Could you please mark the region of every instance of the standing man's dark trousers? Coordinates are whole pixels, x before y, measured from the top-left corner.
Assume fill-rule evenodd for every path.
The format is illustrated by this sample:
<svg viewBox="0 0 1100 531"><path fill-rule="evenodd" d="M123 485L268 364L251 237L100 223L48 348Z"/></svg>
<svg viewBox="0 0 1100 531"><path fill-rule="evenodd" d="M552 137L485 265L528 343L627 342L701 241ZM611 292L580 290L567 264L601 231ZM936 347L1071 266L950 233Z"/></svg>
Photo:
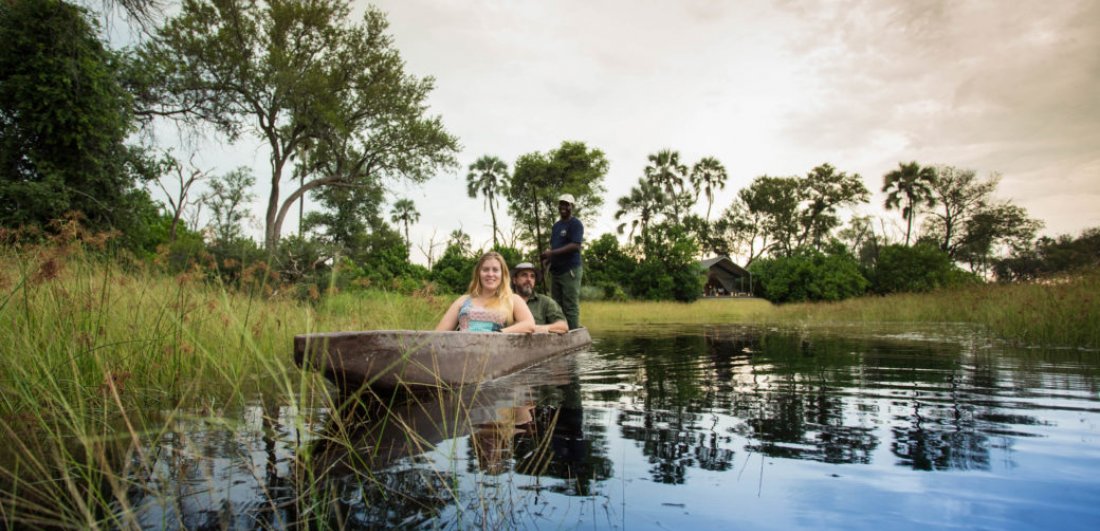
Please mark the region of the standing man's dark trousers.
<svg viewBox="0 0 1100 531"><path fill-rule="evenodd" d="M551 296L561 306L570 330L580 328L579 319L580 312L579 305L583 266L578 266L564 273L551 273Z"/></svg>

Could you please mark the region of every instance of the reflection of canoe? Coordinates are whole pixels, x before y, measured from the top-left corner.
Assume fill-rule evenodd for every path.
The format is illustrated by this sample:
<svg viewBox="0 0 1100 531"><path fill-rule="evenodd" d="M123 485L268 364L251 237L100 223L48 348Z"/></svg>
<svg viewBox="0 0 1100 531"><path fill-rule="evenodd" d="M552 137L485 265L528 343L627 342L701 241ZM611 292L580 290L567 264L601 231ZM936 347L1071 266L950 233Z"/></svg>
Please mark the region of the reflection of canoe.
<svg viewBox="0 0 1100 531"><path fill-rule="evenodd" d="M472 385L451 389L439 388L423 393L402 394L399 400L383 399L369 394L345 405L348 410L337 410L313 448L313 463L326 474L340 475L363 469L377 471L399 459L419 455L435 448L441 441L463 437L487 428L512 428L530 421L515 413L521 409L530 410L539 401L541 393L536 389L566 385L575 377L576 366L568 358L558 356L529 370L507 376L482 385Z"/></svg>
<svg viewBox="0 0 1100 531"><path fill-rule="evenodd" d="M325 375L347 391L366 385L379 390L406 387L471 384L498 377L533 365L553 356L583 349L592 342L587 329L581 328L565 334L518 334L418 331L374 331L307 334L296 336L294 342L295 360L300 366L324 371Z"/></svg>

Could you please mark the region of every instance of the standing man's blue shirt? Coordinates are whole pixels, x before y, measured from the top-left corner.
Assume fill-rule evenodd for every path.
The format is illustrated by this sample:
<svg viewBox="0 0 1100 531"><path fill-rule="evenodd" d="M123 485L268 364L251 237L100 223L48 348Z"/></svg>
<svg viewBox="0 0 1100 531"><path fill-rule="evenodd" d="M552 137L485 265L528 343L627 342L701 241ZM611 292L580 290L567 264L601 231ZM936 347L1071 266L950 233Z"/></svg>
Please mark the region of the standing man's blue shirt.
<svg viewBox="0 0 1100 531"><path fill-rule="evenodd" d="M551 249L556 249L570 243L583 244L584 227L580 220L574 217L564 221L560 220L553 225L551 237ZM582 264L579 250L559 255L555 255L550 258L550 273L564 273Z"/></svg>

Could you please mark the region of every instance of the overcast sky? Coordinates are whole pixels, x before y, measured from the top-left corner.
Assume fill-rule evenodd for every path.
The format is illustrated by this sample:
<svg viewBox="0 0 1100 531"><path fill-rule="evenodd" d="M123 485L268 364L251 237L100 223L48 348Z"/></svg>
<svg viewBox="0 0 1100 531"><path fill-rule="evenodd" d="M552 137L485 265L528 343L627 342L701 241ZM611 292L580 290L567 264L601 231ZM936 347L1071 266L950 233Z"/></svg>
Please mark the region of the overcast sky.
<svg viewBox="0 0 1100 531"><path fill-rule="evenodd" d="M726 189L716 195L715 215L727 206L735 193L760 175L802 175L825 161L848 173L859 173L874 196L861 214L881 214L881 177L902 161L950 165L1003 175L998 197L1015 202L1046 223L1045 234L1072 233L1100 224L1100 1L834 1L817 3L776 0L575 1L383 0L372 2L388 13L392 34L411 74L436 78L430 108L461 141L460 168L420 186L392 185L390 198L412 198L423 217L412 229L413 260L423 262L422 248L434 231L438 242L459 226L472 235L475 247L491 242L488 214L481 199L468 199L464 184L468 166L482 155L496 155L511 166L519 155L556 148L565 140L576 140L603 151L610 162L605 203L597 224L586 228L589 240L614 229L615 202L637 183L650 154L662 149L678 150L687 165L709 155L721 160L730 176ZM262 182L268 154L258 149L250 154ZM892 211L887 217L901 227L900 215Z"/></svg>

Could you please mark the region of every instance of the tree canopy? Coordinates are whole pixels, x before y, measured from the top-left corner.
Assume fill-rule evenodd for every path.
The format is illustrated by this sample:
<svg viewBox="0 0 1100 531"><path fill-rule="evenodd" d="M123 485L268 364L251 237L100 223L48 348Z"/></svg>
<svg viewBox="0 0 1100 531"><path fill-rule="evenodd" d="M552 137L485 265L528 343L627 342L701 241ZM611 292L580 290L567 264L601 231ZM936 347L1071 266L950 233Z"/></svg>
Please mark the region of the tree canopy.
<svg viewBox="0 0 1100 531"><path fill-rule="evenodd" d="M577 201L574 216L589 224L594 221L603 203L604 187L602 182L610 166L603 152L582 142L565 141L557 148L545 153L532 152L519 157L514 166L509 195L509 210L524 238L535 246L539 254L550 242L544 237L557 219L557 198L564 193L571 193Z"/></svg>
<svg viewBox="0 0 1100 531"><path fill-rule="evenodd" d="M142 52L143 60L157 67L162 84L159 113L211 125L232 140L247 132L266 142L271 162L270 189L265 218L265 243L270 251L278 243L284 219L293 204L306 192L325 186L358 186L383 178L404 178L420 183L441 167L454 167L458 141L445 131L439 118L427 115L426 97L434 86L431 78L419 79L404 72L404 64L387 33L388 24L382 12L368 7L359 25L349 24L350 8L340 0L235 2L230 0L185 0L178 15L169 20ZM282 189L289 165L297 161L301 183L284 196Z"/></svg>
<svg viewBox="0 0 1100 531"><path fill-rule="evenodd" d="M129 239L140 238L153 203L138 184L152 177L153 165L140 148L126 145L126 138L134 129L132 98L120 81L125 58L103 47L86 10L55 0L17 0L0 3L0 92L0 226L38 225L43 227L73 211L80 211L87 226L94 229L120 229Z"/></svg>

